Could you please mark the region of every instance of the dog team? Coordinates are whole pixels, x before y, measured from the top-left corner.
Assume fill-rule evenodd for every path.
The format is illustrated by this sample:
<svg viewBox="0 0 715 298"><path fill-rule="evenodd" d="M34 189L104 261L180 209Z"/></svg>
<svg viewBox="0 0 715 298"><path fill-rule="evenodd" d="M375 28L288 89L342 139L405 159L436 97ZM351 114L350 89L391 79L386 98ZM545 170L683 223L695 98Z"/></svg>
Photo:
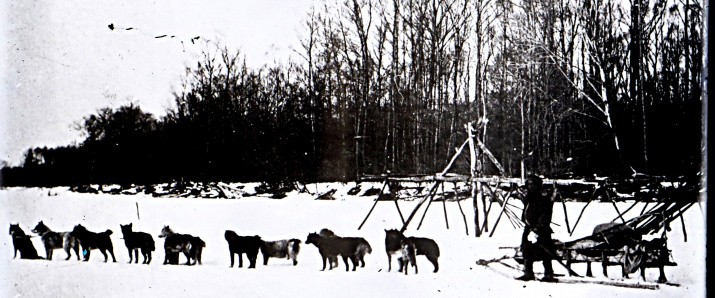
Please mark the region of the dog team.
<svg viewBox="0 0 715 298"><path fill-rule="evenodd" d="M80 251L84 261L88 261L92 250L98 249L104 257L104 262L108 261L109 255L116 262L110 237L113 232L109 229L103 232L91 232L79 223L71 232L54 232L41 221L31 230L40 236L45 249L45 259L52 260L54 249L63 248L69 261L72 250L80 261ZM285 258L292 261L293 266L298 265L297 256L300 250L301 239L294 239L271 241L263 241L260 236L241 236L230 230L226 230L224 235L229 247L230 257L230 267L234 267L234 255L238 254L238 268L243 267L243 253L247 258L249 263L248 268L256 268L257 256L260 250L263 257L263 262L266 266L270 258ZM338 257L342 258L346 271L350 270L348 260L352 261L352 270L365 266L364 256L372 252L371 245L362 237L342 237L327 229L323 229L318 233L309 233L304 244L312 244L317 248L322 259L322 271L328 267L330 271L338 266ZM385 247L388 259L388 271L391 271L391 258L396 255L399 266L398 272L407 273L408 266L412 266L418 274L416 255L424 255L434 268L433 273L439 270L438 259L440 255L438 244L430 238L406 237L400 230L385 230ZM169 226L165 226L157 237L164 238L165 258L163 264L171 264L178 265L181 252L186 257L186 265L201 264L201 254L206 244L201 238L186 234L175 233ZM143 257L142 264L149 264L152 259L152 253L155 249L155 241L149 233L132 231L132 223L125 225L120 225L122 236L129 254L129 263L138 263L140 250ZM19 250L21 259L43 259L37 252L27 234L20 228L19 224L10 224L9 234L12 236L15 259Z"/></svg>

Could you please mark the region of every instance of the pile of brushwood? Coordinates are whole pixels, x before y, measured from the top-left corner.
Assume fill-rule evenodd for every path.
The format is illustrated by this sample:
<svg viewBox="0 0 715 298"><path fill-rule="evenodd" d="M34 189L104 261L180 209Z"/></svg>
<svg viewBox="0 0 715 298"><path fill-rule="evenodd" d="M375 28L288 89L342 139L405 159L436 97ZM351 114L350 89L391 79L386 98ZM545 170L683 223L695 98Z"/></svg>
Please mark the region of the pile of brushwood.
<svg viewBox="0 0 715 298"><path fill-rule="evenodd" d="M281 199L286 197L286 193L291 191L298 190L302 192L308 191L303 184L296 182L285 182L277 183L263 182L255 187L254 193L244 190L244 185L232 185L222 182L196 182L179 180L168 183L149 185L105 185L99 184L75 186L69 189L74 192L96 194L112 194L135 195L141 193L152 195L154 197L182 197L216 199L237 199L243 197L260 195L275 199Z"/></svg>
<svg viewBox="0 0 715 298"><path fill-rule="evenodd" d="M86 185L71 187L70 190L76 192L98 194L102 193L107 194L114 194L133 195L141 193L149 194L155 197L185 197L214 199L218 198L229 199L235 199L247 196L255 195L243 190L244 186L232 186L223 182L190 182L177 181L169 183L150 185Z"/></svg>

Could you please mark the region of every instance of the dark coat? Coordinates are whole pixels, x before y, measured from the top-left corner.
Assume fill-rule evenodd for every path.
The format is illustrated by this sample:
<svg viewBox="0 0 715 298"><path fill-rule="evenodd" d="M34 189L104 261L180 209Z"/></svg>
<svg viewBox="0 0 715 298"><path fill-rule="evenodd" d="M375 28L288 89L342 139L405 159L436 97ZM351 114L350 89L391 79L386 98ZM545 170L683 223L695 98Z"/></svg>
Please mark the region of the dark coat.
<svg viewBox="0 0 715 298"><path fill-rule="evenodd" d="M524 203L524 209L522 215L522 220L525 224L522 240L521 250L525 259L534 260L545 260L552 259L555 254L555 247L551 235L553 232L550 226L553 208L553 203L550 198L539 193L529 193L525 196ZM528 234L533 231L538 237L536 243L532 243L527 240Z"/></svg>

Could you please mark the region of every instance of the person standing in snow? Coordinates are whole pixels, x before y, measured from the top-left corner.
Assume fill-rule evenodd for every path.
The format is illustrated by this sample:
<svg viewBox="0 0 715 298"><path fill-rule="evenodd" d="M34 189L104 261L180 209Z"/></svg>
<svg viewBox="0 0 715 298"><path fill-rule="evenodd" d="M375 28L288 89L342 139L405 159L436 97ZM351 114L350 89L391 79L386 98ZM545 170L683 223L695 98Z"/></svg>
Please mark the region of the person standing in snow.
<svg viewBox="0 0 715 298"><path fill-rule="evenodd" d="M555 281L552 263L553 256L555 256L555 247L551 235L553 232L550 227L553 205L553 197L556 195L550 197L542 195L542 179L537 176L530 175L525 182L527 193L524 199L524 207L522 215L522 220L525 224L524 231L522 237L521 249L524 261L524 275L516 279L521 280L535 280L533 265L534 261L543 261L545 275L542 281Z"/></svg>

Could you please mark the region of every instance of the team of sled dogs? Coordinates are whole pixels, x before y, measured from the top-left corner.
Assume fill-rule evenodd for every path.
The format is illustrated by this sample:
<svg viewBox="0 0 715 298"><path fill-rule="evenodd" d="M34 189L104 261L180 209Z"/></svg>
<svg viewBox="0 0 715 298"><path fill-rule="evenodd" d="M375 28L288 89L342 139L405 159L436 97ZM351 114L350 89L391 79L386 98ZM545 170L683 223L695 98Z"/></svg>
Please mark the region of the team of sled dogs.
<svg viewBox="0 0 715 298"><path fill-rule="evenodd" d="M104 257L104 262L108 261L109 255L116 262L110 237L113 232L109 229L103 232L91 232L79 223L71 232L54 232L41 221L31 231L40 236L45 249L45 259L52 260L54 250L63 248L67 256L64 260L70 260L72 250L79 261L81 255L84 261L88 261L92 250L98 249ZM257 256L260 250L263 257L263 262L266 266L270 258L285 258L292 261L293 266L298 264L297 257L300 250L301 240L295 238L275 241L265 241L259 236L241 236L230 230L225 230L225 236L230 252L230 267L234 267L234 254L238 255L238 267L243 267L243 253L249 260L248 268L255 268ZM317 248L322 259L322 271L328 266L330 271L338 266L338 257L342 258L347 272L349 269L348 259L353 263L352 271L365 266L364 256L372 252L371 245L362 237L342 237L327 229L323 229L318 233L309 233L304 244L312 244ZM413 266L418 273L416 255L424 255L434 266L434 272L438 271L439 248L435 241L429 238L407 237L397 229L386 230L385 247L388 258L388 271L390 271L392 255L397 256L399 267L398 271L407 274L408 266ZM186 265L201 264L201 253L206 244L201 238L187 234L176 233L167 224L161 231L158 238L164 238L165 264L179 264L179 257L181 253L186 257ZM143 257L143 264L149 264L152 259L152 253L155 249L155 241L149 233L132 231L132 223L125 225L120 225L122 236L129 254L129 263L138 263L140 250ZM19 250L21 259L41 259L30 238L17 224L10 224L9 234L12 238L15 259Z"/></svg>

